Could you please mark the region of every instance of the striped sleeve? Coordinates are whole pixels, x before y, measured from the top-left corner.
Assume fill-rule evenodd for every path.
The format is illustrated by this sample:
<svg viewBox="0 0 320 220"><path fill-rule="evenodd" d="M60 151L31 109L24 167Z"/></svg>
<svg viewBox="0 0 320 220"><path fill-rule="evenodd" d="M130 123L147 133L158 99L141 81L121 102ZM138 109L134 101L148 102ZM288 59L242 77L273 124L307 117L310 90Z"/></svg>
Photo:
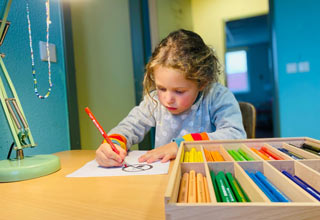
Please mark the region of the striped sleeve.
<svg viewBox="0 0 320 220"><path fill-rule="evenodd" d="M201 132L203 133L193 133L187 134L181 137L182 138L177 138L173 140L173 141L177 143L178 146L180 146L181 142L184 141L192 141L205 140L209 140L209 138L206 132Z"/></svg>
<svg viewBox="0 0 320 220"><path fill-rule="evenodd" d="M125 137L123 135L117 134L112 134L110 135L109 136L110 140L115 144L119 145L122 148L127 151L127 147L126 145L127 141ZM103 143L107 143L106 139L105 141L104 139Z"/></svg>

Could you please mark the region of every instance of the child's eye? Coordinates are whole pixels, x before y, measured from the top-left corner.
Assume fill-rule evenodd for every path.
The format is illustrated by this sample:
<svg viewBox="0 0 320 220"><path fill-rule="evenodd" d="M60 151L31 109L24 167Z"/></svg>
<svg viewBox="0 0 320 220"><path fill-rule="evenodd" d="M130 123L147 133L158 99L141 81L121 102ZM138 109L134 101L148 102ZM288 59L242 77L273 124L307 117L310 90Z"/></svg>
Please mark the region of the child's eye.
<svg viewBox="0 0 320 220"><path fill-rule="evenodd" d="M176 91L177 94L183 94L185 92L183 91Z"/></svg>
<svg viewBox="0 0 320 220"><path fill-rule="evenodd" d="M161 87L159 88L158 86L157 90L161 91L165 91L166 89Z"/></svg>

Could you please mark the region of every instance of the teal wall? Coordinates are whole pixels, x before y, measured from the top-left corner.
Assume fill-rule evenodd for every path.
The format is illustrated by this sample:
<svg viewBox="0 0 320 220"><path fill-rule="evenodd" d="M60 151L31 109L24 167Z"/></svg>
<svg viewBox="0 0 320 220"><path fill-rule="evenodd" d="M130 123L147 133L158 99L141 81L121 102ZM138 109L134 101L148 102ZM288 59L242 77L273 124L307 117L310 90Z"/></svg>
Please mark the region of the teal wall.
<svg viewBox="0 0 320 220"><path fill-rule="evenodd" d="M17 0L13 0L9 14L8 19L11 23L9 30L3 45L0 48L0 53L5 53L4 62L11 77L20 100L34 139L38 146L33 149L26 149L25 155L52 153L70 149L67 101L66 93L65 66L63 54L63 46L61 12L59 1L50 1L51 5L51 9L50 42L56 44L57 56L57 63L52 63L52 76L53 88L51 94L47 100L40 100L35 96L33 88L33 79L31 69L31 62L28 35L26 14L25 7L25 1ZM29 5L30 9L30 14L33 36L33 44L35 56L35 63L38 76L38 89L41 95L46 94L48 87L48 69L47 62L40 61L39 54L39 41L46 41L45 0L31 0ZM13 140L1 105L0 110L0 159L6 158L10 146ZM5 1L0 1L0 13L4 12ZM4 78L1 70L0 75L4 82Z"/></svg>
<svg viewBox="0 0 320 220"><path fill-rule="evenodd" d="M320 46L319 42L320 36L319 13L320 9L320 1L312 0L274 0L269 2L271 3L270 12L272 16L273 32L273 41L275 68L275 84L278 96L277 105L277 123L279 126L278 135L282 137L297 136L308 136L314 138L320 139L320 131L319 127L320 121L320 71L319 56ZM286 69L286 63L297 63L307 61L310 63L310 71L303 73L287 74Z"/></svg>

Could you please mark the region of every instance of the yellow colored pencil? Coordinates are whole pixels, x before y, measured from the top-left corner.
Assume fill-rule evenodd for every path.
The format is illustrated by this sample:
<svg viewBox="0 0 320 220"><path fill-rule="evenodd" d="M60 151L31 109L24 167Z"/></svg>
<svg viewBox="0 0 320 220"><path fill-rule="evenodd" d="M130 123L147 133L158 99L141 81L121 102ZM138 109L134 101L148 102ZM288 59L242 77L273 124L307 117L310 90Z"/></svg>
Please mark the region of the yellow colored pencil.
<svg viewBox="0 0 320 220"><path fill-rule="evenodd" d="M203 152L199 151L197 153L197 162L204 162L203 158L202 153Z"/></svg>
<svg viewBox="0 0 320 220"><path fill-rule="evenodd" d="M190 153L189 152L185 152L184 154L184 158L183 162L189 162L190 157Z"/></svg>
<svg viewBox="0 0 320 220"><path fill-rule="evenodd" d="M189 158L189 162L195 162L196 156L196 149L195 148L191 148Z"/></svg>

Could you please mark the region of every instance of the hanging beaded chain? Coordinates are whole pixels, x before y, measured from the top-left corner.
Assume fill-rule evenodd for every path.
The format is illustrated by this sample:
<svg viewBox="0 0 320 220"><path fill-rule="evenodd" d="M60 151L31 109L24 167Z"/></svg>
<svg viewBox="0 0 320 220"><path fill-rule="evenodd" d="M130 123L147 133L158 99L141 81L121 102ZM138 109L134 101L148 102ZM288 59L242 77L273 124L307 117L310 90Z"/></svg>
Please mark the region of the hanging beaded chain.
<svg viewBox="0 0 320 220"><path fill-rule="evenodd" d="M51 64L50 60L49 41L49 26L51 22L50 19L50 7L49 9L50 4L49 0L46 0L46 50L48 58L48 75L49 87L47 93L43 96L39 94L37 86L37 81L35 67L34 57L32 41L31 25L30 18L29 5L27 1L26 4L26 9L28 24L29 40L30 44L30 48L32 64L32 72L34 83L34 91L36 95L39 99L47 99L50 94L52 88L51 75Z"/></svg>

